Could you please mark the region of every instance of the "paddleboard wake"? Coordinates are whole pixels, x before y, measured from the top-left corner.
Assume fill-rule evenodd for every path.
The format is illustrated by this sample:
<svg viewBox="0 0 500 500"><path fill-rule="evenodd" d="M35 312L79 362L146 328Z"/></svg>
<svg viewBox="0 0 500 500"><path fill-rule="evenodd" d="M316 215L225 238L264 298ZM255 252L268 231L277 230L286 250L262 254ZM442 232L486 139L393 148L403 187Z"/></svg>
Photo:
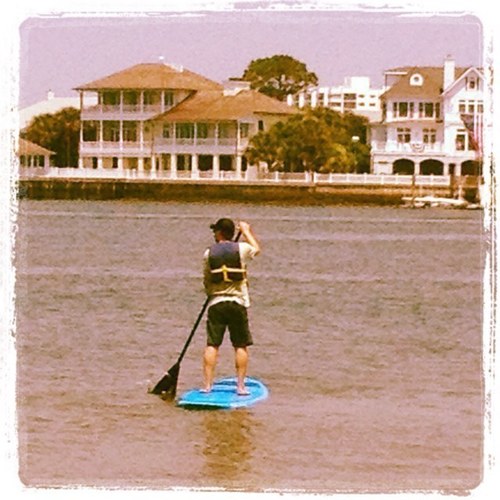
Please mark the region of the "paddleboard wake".
<svg viewBox="0 0 500 500"><path fill-rule="evenodd" d="M251 406L260 401L265 400L268 396L269 392L267 388L260 380L249 377L245 378L245 385L249 395L241 395L237 394L237 382L236 377L228 377L214 381L211 392L207 393L203 392L199 389L191 389L181 395L177 401L177 405L189 409L231 409Z"/></svg>

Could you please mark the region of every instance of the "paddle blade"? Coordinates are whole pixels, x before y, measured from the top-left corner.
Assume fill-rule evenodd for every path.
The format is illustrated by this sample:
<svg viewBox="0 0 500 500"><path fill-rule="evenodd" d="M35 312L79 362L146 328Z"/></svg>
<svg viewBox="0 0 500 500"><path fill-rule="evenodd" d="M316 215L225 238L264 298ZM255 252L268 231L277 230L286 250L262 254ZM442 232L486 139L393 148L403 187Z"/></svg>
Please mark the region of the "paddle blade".
<svg viewBox="0 0 500 500"><path fill-rule="evenodd" d="M159 382L155 386L150 392L150 393L161 396L167 398L173 399L176 394L177 384L180 367L179 363L172 366Z"/></svg>

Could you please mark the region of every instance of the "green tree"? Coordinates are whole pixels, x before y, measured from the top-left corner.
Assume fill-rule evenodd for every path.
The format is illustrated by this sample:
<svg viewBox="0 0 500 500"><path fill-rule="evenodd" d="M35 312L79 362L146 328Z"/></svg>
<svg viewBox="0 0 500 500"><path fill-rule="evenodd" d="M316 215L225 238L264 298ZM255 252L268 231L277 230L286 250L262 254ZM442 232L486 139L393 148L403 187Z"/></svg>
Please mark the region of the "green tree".
<svg viewBox="0 0 500 500"><path fill-rule="evenodd" d="M252 88L264 94L282 101L286 100L288 94L295 94L311 85L317 85L318 81L316 74L307 70L307 68L305 64L288 55L273 55L275 56L252 60L244 72L242 78L243 79L250 82Z"/></svg>
<svg viewBox="0 0 500 500"><path fill-rule="evenodd" d="M53 160L54 165L60 167L76 167L78 163L78 151L80 128L80 112L76 108L68 107L52 114L44 114L36 116L20 134L24 138L39 145L55 152Z"/></svg>
<svg viewBox="0 0 500 500"><path fill-rule="evenodd" d="M326 108L308 108L304 112L295 114L285 122L278 122L265 132L261 132L252 138L246 153L248 160L252 163L260 161L266 162L271 169L278 169L286 171L339 172L357 172L369 170L370 149L366 142L366 130L368 123L366 119L355 115L341 114Z"/></svg>

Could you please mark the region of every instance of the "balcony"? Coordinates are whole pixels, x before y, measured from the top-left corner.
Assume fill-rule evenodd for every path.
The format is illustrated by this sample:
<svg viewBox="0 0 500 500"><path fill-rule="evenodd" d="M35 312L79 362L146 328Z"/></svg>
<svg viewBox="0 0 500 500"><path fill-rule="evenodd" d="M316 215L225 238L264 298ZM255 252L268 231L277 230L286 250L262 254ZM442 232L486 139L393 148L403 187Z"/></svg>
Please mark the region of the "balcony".
<svg viewBox="0 0 500 500"><path fill-rule="evenodd" d="M242 154L246 149L248 145L248 139L224 138L156 138L152 141L146 140L142 142L112 141L88 141L80 142L80 154L88 156L111 156L131 154L166 154L170 153L175 154L222 154L233 155L237 153Z"/></svg>
<svg viewBox="0 0 500 500"><path fill-rule="evenodd" d="M405 143L400 143L393 141L373 141L371 144L372 152L381 153L403 153L419 155L420 154L441 154L445 153L444 145L442 142L430 143L415 142Z"/></svg>
<svg viewBox="0 0 500 500"><path fill-rule="evenodd" d="M146 120L166 111L172 107L170 106L162 106L161 104L147 105L132 104L116 105L97 104L95 105L84 107L81 112L81 120Z"/></svg>

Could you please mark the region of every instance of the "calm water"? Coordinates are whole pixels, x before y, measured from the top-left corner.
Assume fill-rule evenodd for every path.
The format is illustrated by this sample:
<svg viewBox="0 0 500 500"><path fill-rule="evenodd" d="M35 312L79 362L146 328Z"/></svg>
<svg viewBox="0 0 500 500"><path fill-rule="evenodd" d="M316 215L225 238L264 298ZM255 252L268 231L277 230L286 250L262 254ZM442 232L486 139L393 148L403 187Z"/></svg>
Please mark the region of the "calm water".
<svg viewBox="0 0 500 500"><path fill-rule="evenodd" d="M169 203L21 201L17 261L17 301L18 397L21 478L28 485L87 485L160 488L172 487L320 491L460 490L473 488L481 481L483 421L481 342L482 302L482 261L485 252L479 212L438 209L416 210L389 208L315 208ZM215 219L226 215L250 221L262 243L263 253L251 268L251 321L254 340L249 374L263 379L270 388L270 399L246 411L187 411L146 392L176 360L204 300L201 282L201 256L213 239L207 225ZM200 327L182 364L179 391L200 384L204 327ZM217 375L233 374L232 350L224 343Z"/></svg>

